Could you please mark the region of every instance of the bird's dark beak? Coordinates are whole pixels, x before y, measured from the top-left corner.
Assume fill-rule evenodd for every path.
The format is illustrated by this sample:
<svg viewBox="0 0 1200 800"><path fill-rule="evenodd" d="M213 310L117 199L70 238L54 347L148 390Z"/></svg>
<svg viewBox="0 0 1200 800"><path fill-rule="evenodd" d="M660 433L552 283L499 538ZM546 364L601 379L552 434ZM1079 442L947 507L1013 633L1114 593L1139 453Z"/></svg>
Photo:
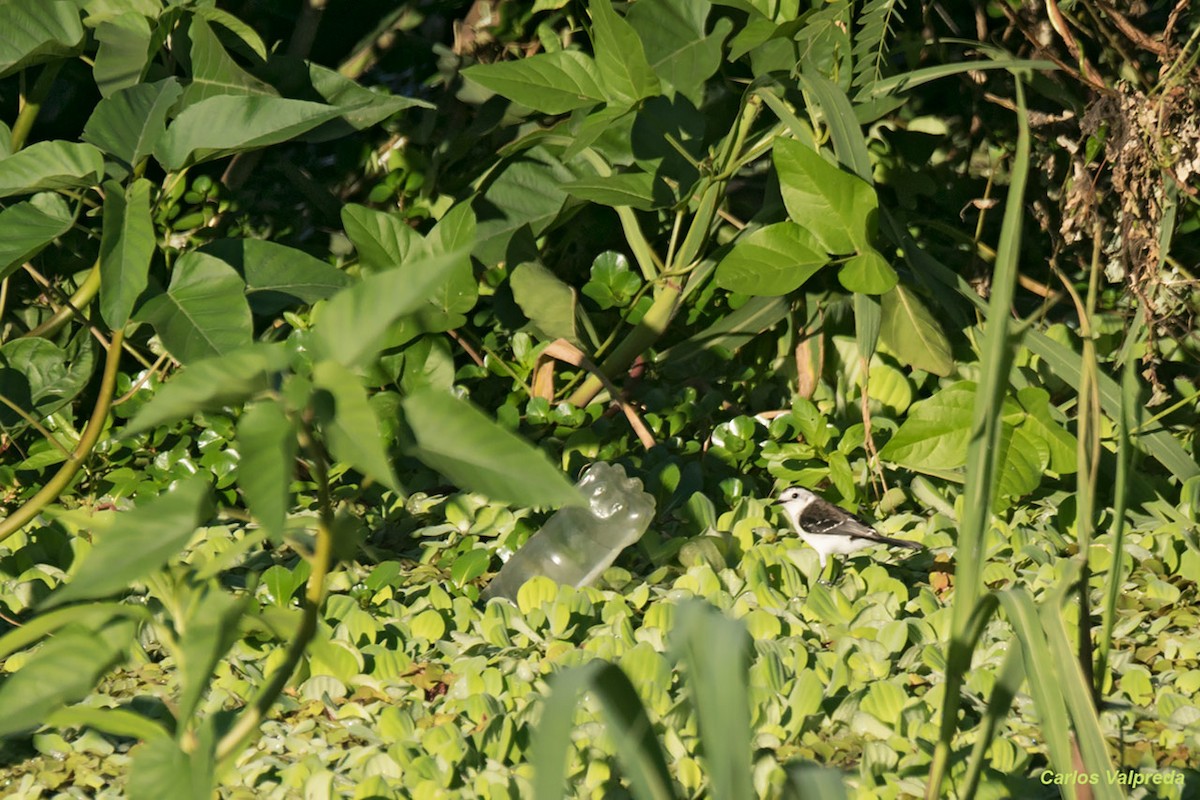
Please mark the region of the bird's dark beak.
<svg viewBox="0 0 1200 800"><path fill-rule="evenodd" d="M773 501L768 505L781 505L785 503L785 501L781 499L777 499Z"/></svg>

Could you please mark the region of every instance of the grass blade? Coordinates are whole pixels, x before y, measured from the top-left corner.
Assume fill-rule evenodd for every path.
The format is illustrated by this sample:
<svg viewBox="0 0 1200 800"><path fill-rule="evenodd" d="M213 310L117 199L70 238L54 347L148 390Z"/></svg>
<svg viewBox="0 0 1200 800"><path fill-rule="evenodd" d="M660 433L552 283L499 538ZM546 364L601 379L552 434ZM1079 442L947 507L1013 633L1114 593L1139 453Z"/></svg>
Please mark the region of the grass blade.
<svg viewBox="0 0 1200 800"><path fill-rule="evenodd" d="M663 752L642 703L630 681L617 666L601 660L597 660L557 674L551 679L552 691L547 701L532 744L532 762L535 770L534 797L538 800L556 800L564 796L567 756L580 695L589 691L594 693L601 704L606 724L634 796L640 800L668 800L675 796Z"/></svg>
<svg viewBox="0 0 1200 800"><path fill-rule="evenodd" d="M1023 199L1029 168L1030 139L1022 83L1017 80L1018 138L992 283L992 293L982 351L982 369L966 466L963 513L955 557L956 583L947 661L958 668L947 670L940 734L934 753L925 797L931 800L940 795L957 726L961 687L966 676L960 667L969 663L971 647L965 636L982 592L983 540L990 517L992 491L999 467L1002 401L1007 388L1014 348L1009 336L1008 312L1014 295L1022 231Z"/></svg>

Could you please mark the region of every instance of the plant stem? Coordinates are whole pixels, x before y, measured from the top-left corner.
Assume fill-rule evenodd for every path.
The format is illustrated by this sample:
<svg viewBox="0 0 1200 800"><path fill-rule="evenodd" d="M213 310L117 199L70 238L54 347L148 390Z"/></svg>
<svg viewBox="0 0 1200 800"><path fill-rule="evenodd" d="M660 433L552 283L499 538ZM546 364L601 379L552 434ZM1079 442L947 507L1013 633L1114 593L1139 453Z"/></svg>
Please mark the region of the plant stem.
<svg viewBox="0 0 1200 800"><path fill-rule="evenodd" d="M60 70L65 62L61 59L45 64L27 97L12 128L11 149L14 153L22 149L43 104Z"/></svg>
<svg viewBox="0 0 1200 800"><path fill-rule="evenodd" d="M99 261L97 259L84 281L67 301L48 319L27 333L22 337L51 337L73 316L79 313L79 309L86 307L97 294L101 284L101 277Z"/></svg>
<svg viewBox="0 0 1200 800"><path fill-rule="evenodd" d="M107 354L98 397L87 425L78 443L59 470L36 494L0 523L0 542L21 529L66 489L99 439L113 399L118 367L125 333L119 330L114 332Z"/></svg>
<svg viewBox="0 0 1200 800"><path fill-rule="evenodd" d="M254 735L292 676L316 631L319 613L325 597L325 581L332 563L334 515L326 459L306 426L301 426L299 436L303 447L309 456L312 472L317 484L319 514L316 531L316 547L309 560L312 567L306 586L300 623L288 646L285 657L268 682L218 743L214 753L219 772L223 771L229 761L237 756Z"/></svg>

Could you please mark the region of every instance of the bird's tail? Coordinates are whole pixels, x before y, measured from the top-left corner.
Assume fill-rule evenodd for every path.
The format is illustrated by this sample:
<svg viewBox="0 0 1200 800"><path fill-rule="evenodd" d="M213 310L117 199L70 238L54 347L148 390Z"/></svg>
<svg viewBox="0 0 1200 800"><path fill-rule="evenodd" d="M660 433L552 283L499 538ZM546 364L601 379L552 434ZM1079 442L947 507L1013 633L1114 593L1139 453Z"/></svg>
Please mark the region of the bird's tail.
<svg viewBox="0 0 1200 800"><path fill-rule="evenodd" d="M904 547L916 550L922 550L926 547L919 543L907 540L898 539L879 535L876 539L885 544Z"/></svg>

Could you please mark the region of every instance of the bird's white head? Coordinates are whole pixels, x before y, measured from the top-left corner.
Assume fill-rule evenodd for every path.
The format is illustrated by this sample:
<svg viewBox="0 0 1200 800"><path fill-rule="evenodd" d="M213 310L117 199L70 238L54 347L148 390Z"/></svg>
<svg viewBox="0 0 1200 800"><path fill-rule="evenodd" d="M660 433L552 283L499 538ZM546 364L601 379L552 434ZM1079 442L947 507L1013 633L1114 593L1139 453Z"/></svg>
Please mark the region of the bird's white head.
<svg viewBox="0 0 1200 800"><path fill-rule="evenodd" d="M818 499L816 495L808 489L800 487L789 487L781 492L774 504L783 506L788 513L794 517L800 513L812 503Z"/></svg>

